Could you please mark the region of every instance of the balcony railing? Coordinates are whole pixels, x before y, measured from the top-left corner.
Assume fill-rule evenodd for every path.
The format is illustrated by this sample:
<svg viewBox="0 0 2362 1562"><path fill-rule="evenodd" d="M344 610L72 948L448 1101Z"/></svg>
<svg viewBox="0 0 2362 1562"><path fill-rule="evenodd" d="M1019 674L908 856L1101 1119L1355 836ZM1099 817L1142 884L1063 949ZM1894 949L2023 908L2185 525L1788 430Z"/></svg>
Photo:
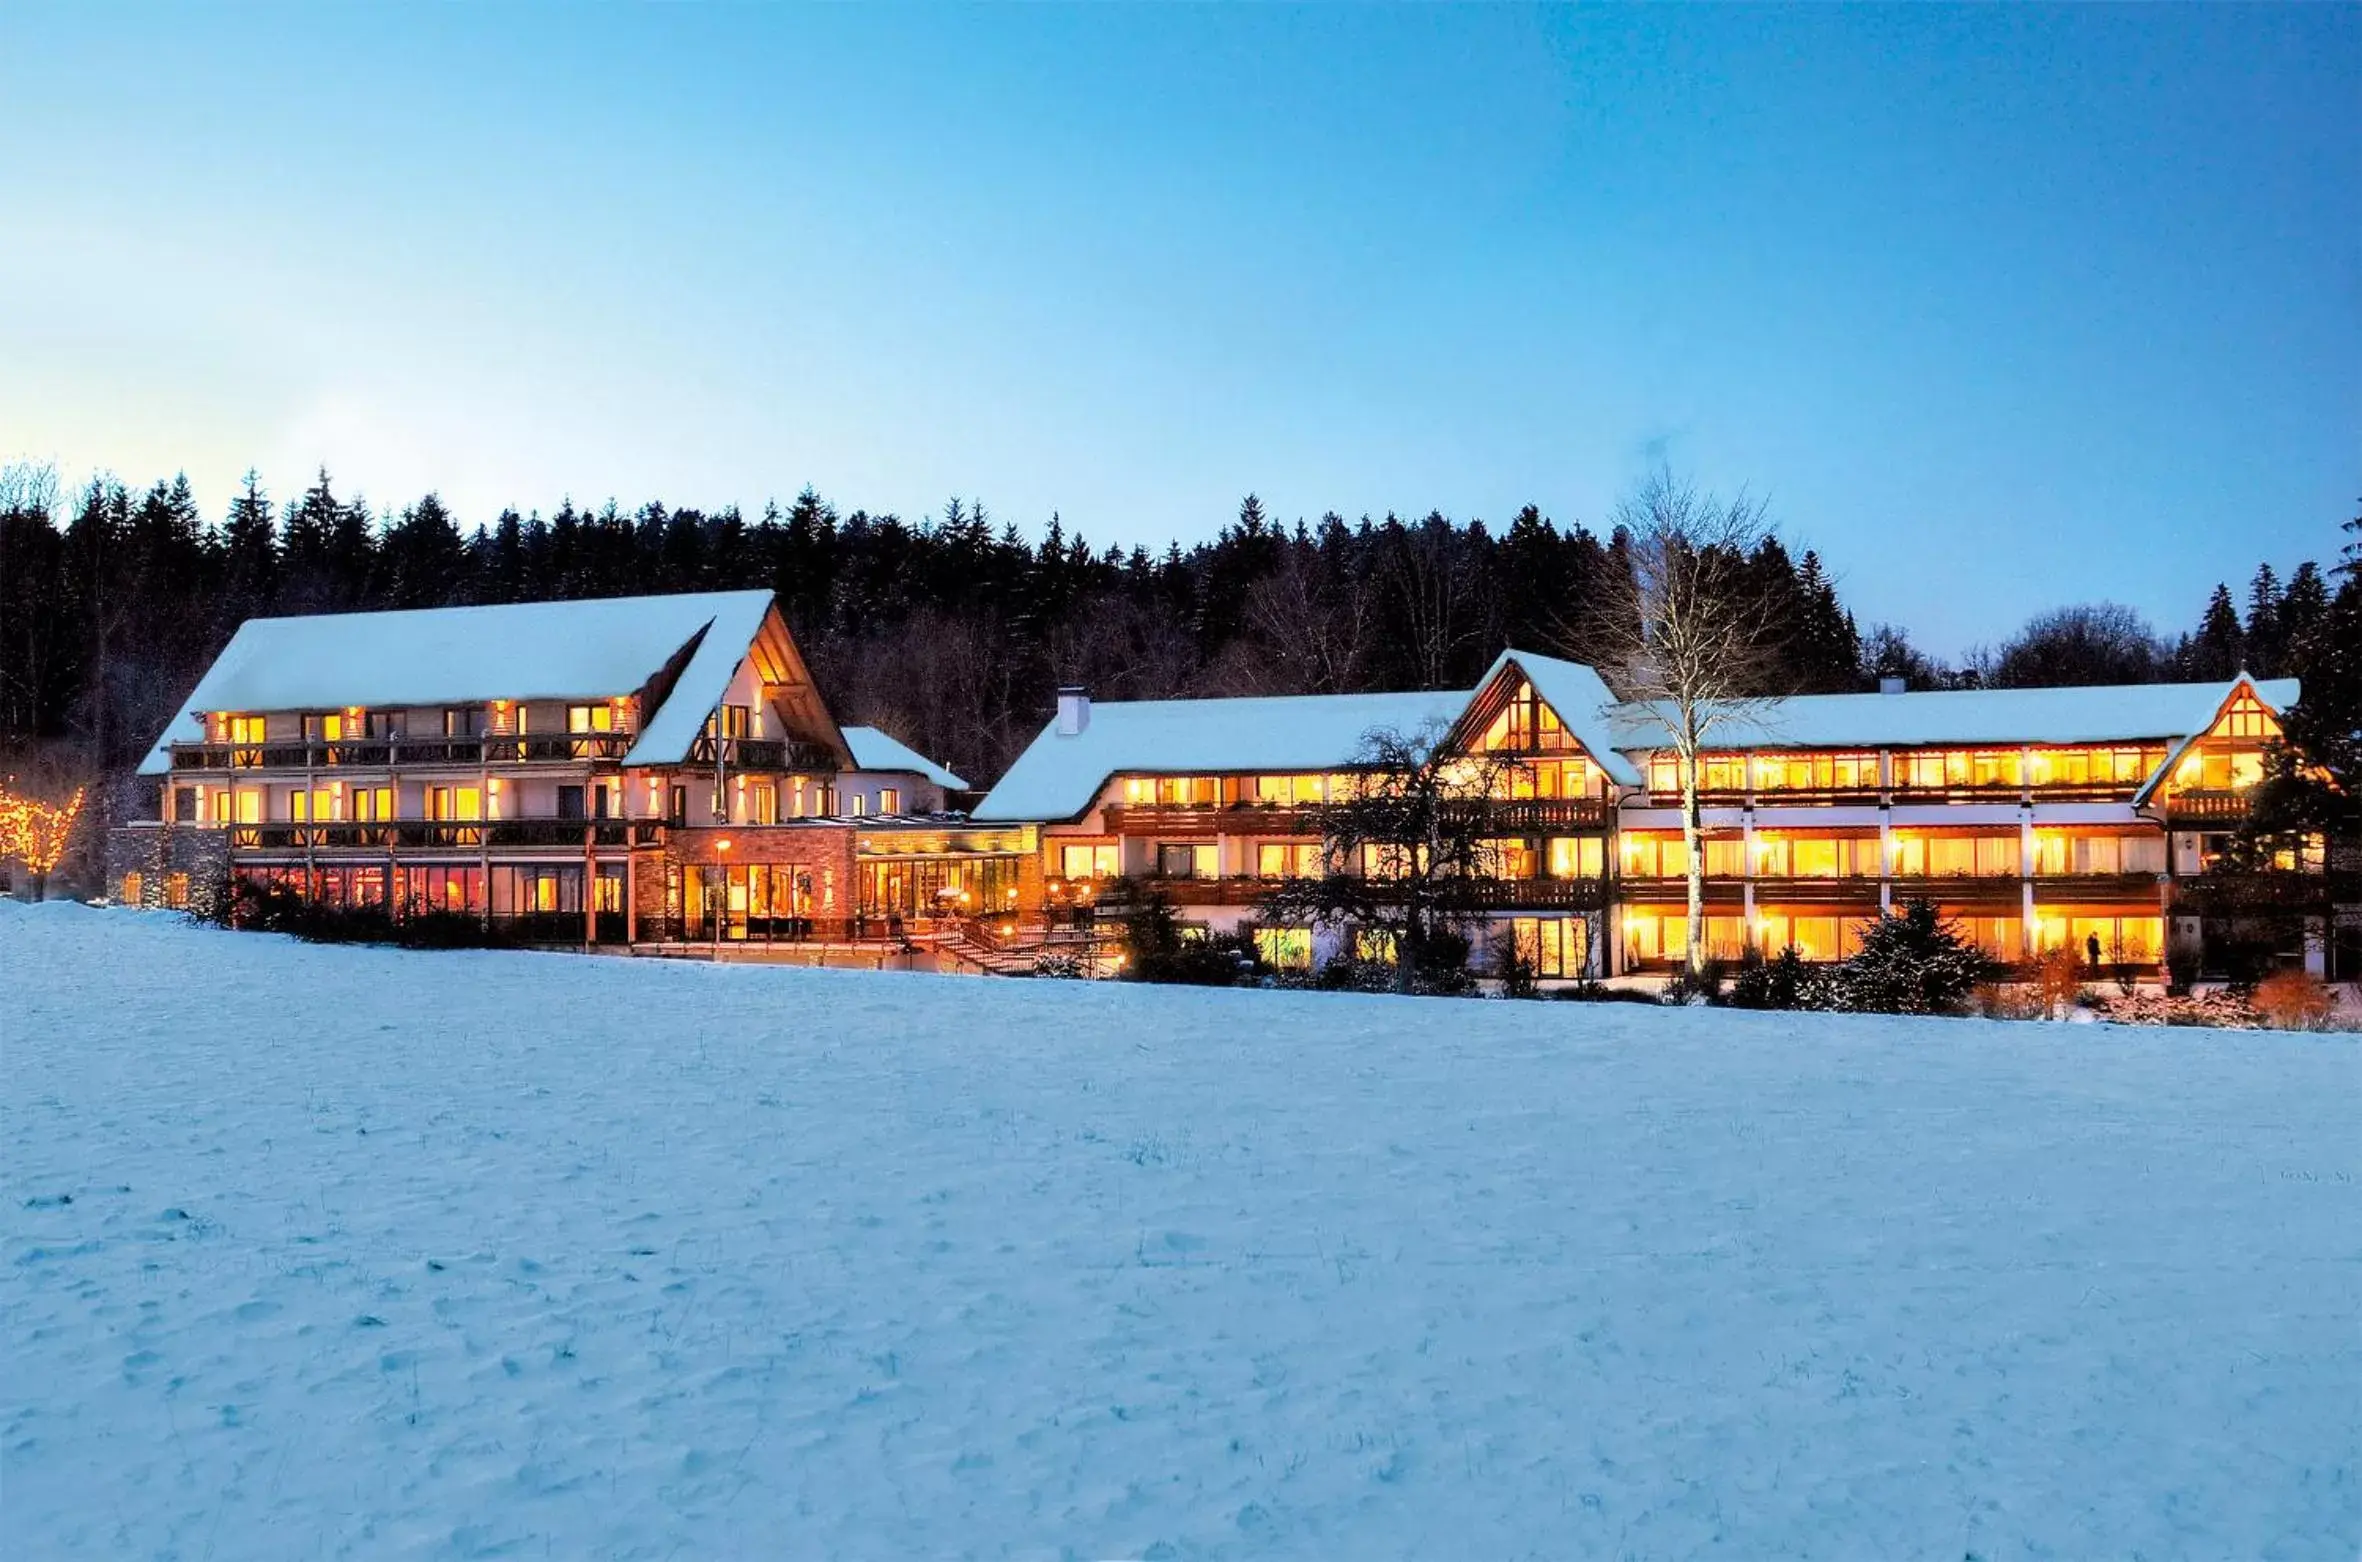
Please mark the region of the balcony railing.
<svg viewBox="0 0 2362 1562"><path fill-rule="evenodd" d="M2168 826L2216 824L2235 824L2245 818L2249 810L2249 794L2237 791L2218 790L2210 791L2181 790L2168 793L2162 803Z"/></svg>
<svg viewBox="0 0 2362 1562"><path fill-rule="evenodd" d="M616 762L627 754L636 738L628 733L571 733L542 735L433 736L337 741L280 741L257 744L178 743L171 747L172 766L179 771L386 769L405 766L494 765L542 763Z"/></svg>
<svg viewBox="0 0 2362 1562"><path fill-rule="evenodd" d="M289 822L232 825L231 844L234 849L274 851L305 850L442 850L494 848L559 847L579 850L589 846L614 847L655 842L658 826L652 821L547 819L516 819L483 821Z"/></svg>
<svg viewBox="0 0 2362 1562"><path fill-rule="evenodd" d="M694 763L711 764L720 763L733 768L801 772L835 772L839 762L822 746L801 741L740 738L717 739L708 732L695 738L688 758Z"/></svg>
<svg viewBox="0 0 2362 1562"><path fill-rule="evenodd" d="M1110 832L1185 835L1213 833L1311 835L1320 833L1320 805L1245 802L1226 804L1126 803L1107 805L1103 816ZM1612 818L1612 807L1599 798L1472 799L1451 805L1476 820L1480 828L1497 835L1516 836L1605 829Z"/></svg>

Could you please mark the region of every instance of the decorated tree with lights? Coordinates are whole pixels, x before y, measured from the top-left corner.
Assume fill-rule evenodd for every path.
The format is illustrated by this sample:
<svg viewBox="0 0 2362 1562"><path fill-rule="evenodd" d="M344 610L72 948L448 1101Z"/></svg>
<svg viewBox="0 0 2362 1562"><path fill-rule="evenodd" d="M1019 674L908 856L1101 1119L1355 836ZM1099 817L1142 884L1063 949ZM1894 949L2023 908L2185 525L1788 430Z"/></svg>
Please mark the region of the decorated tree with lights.
<svg viewBox="0 0 2362 1562"><path fill-rule="evenodd" d="M0 786L0 859L21 860L32 877L35 899L45 897L47 879L64 857L85 798L85 790L78 787L64 805L52 805Z"/></svg>

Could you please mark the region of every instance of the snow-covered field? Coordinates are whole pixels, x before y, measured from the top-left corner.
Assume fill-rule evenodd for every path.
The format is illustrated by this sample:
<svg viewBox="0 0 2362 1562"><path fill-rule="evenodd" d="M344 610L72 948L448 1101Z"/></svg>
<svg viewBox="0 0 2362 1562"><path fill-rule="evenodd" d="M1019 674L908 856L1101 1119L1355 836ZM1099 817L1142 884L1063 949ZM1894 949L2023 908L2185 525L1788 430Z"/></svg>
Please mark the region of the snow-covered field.
<svg viewBox="0 0 2362 1562"><path fill-rule="evenodd" d="M156 915L0 904L0 1554L11 1558L1265 1556L2338 1558L2362 1549L2362 1059L2354 1040L1030 983L515 955L324 949L192 929Z"/></svg>

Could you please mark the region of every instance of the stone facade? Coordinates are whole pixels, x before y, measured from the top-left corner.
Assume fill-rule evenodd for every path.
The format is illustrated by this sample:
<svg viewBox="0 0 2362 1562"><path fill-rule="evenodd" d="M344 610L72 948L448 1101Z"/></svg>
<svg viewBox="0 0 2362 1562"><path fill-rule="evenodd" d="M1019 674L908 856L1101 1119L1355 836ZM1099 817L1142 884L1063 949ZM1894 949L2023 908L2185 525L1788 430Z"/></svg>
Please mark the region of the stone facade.
<svg viewBox="0 0 2362 1562"><path fill-rule="evenodd" d="M105 858L106 894L118 904L186 910L203 917L219 914L225 907L230 884L229 831L163 822L143 822L114 827L107 833Z"/></svg>

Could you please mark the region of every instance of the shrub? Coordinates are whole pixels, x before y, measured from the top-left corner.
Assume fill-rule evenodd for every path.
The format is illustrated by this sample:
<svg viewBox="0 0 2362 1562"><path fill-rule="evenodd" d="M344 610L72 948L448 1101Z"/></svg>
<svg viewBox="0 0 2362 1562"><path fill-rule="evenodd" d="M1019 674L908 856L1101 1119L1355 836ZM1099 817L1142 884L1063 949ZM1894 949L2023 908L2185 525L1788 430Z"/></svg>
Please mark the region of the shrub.
<svg viewBox="0 0 2362 1562"><path fill-rule="evenodd" d="M1064 952L1044 952L1036 956L1031 968L1031 974L1036 977L1063 979L1078 979L1084 975L1081 962L1075 954Z"/></svg>
<svg viewBox="0 0 2362 1562"><path fill-rule="evenodd" d="M1978 1015L1991 1019L2026 1021L2044 1018L2046 1010L2040 997L2023 986L1996 981L1988 981L1978 985L1972 995L1972 1006Z"/></svg>
<svg viewBox="0 0 2362 1562"><path fill-rule="evenodd" d="M2334 1010L2334 999L2322 982L2301 969L2283 969L2266 977L2256 985L2250 1001L2256 1012L2272 1027L2284 1029L2316 1029L2326 1024Z"/></svg>
<svg viewBox="0 0 2362 1562"><path fill-rule="evenodd" d="M2081 957L2072 949L2064 946L2043 952L2033 964L2033 988L2044 1017L2060 1017L2084 1000L2084 979L2088 971Z"/></svg>
<svg viewBox="0 0 2362 1562"><path fill-rule="evenodd" d="M283 887L238 880L212 920L244 930L280 933L310 942L387 944L425 949L506 948L517 942L507 931L472 914L440 910L416 910L398 918L382 907L341 907L317 903Z"/></svg>
<svg viewBox="0 0 2362 1562"><path fill-rule="evenodd" d="M1254 974L1257 962L1251 944L1239 936L1186 932L1181 926L1170 902L1153 891L1136 900L1122 917L1123 975L1130 980L1152 983L1217 986L1236 985Z"/></svg>
<svg viewBox="0 0 2362 1562"><path fill-rule="evenodd" d="M1514 999L1532 999L1540 997L1535 963L1526 957L1512 936L1494 939L1491 949L1493 974L1500 982L1503 997Z"/></svg>
<svg viewBox="0 0 2362 1562"><path fill-rule="evenodd" d="M1327 991L1390 992L1395 991L1396 979L1394 967L1390 963L1357 959L1348 954L1340 954L1320 967L1314 982L1316 988Z"/></svg>
<svg viewBox="0 0 2362 1562"><path fill-rule="evenodd" d="M1721 961L1709 958L1699 970L1692 971L1686 965L1668 981L1661 994L1661 1002L1668 1004L1713 1004L1721 1002L1725 984L1726 968Z"/></svg>
<svg viewBox="0 0 2362 1562"><path fill-rule="evenodd" d="M2165 968L2167 991L2169 995L2184 995L2189 992L2201 969L2202 951L2201 945L2192 940L2176 939L2170 945L2165 956Z"/></svg>
<svg viewBox="0 0 2362 1562"><path fill-rule="evenodd" d="M1992 963L1924 900L1913 899L1899 912L1884 913L1861 934L1856 952L1830 973L1826 982L1806 982L1803 994L1816 1007L1831 1007L1856 1012L1927 1014L1955 1012L1993 972Z"/></svg>
<svg viewBox="0 0 2362 1562"><path fill-rule="evenodd" d="M1806 990L1808 971L1798 950L1791 945L1767 962L1752 953L1730 986L1729 1003L1738 1008L1792 1010L1801 1006Z"/></svg>

